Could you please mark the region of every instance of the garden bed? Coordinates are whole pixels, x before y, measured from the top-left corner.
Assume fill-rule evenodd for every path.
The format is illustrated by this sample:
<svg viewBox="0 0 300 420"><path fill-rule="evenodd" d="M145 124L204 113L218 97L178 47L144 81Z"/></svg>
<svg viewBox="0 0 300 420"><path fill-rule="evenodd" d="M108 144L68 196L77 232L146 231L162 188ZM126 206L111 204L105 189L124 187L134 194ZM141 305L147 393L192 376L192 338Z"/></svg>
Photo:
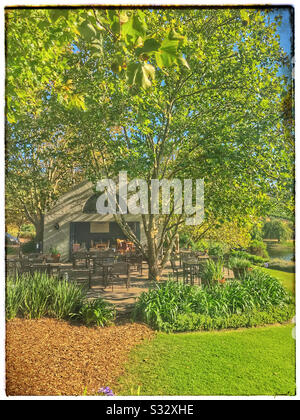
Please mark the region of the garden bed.
<svg viewBox="0 0 300 420"><path fill-rule="evenodd" d="M85 326L73 325L67 322L44 318L37 320L15 319L7 322L6 353L6 389L7 395L35 395L39 396L52 395L83 395L85 390L90 394L95 394L101 386L110 386L122 372L124 364L131 349L136 345L152 337L155 333L146 326L138 323L100 328L89 328Z"/></svg>
<svg viewBox="0 0 300 420"><path fill-rule="evenodd" d="M196 286L168 281L147 292L142 293L137 302L133 314L133 319L147 323L154 329L167 332L207 330L248 327L278 323L284 323L292 319L294 315L294 298L280 283L278 279L271 276L259 269L255 269L237 280L222 284L215 282L207 286L200 288Z"/></svg>

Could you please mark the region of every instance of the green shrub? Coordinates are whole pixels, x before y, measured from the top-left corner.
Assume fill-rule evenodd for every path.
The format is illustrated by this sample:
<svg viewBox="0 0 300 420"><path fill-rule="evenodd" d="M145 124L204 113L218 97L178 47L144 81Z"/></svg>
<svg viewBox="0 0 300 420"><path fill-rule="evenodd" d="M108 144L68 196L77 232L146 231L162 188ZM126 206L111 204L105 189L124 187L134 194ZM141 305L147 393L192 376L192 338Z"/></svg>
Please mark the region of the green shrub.
<svg viewBox="0 0 300 420"><path fill-rule="evenodd" d="M252 240L250 243L248 248L249 252L255 255L260 256L264 258L268 258L269 256L267 251L266 244L262 241L256 240Z"/></svg>
<svg viewBox="0 0 300 420"><path fill-rule="evenodd" d="M208 254L211 256L215 256L221 258L223 257L226 252L228 248L229 247L225 244L217 242L212 242L209 247L208 250Z"/></svg>
<svg viewBox="0 0 300 420"><path fill-rule="evenodd" d="M252 264L261 266L262 265L269 260L268 258L264 258L256 255L253 255L244 251L237 251L233 250L232 252L231 250L231 256L249 260Z"/></svg>
<svg viewBox="0 0 300 420"><path fill-rule="evenodd" d="M222 242L218 242L213 240L204 240L204 239L197 241L193 240L190 234L182 233L180 235L180 246L184 248L189 248L194 251L200 251L202 252L207 251L210 256L215 256L221 258L223 257L225 253L229 252L230 246Z"/></svg>
<svg viewBox="0 0 300 420"><path fill-rule="evenodd" d="M230 257L229 262L229 267L231 268L246 269L251 267L252 265L250 261L248 259L244 258L234 257Z"/></svg>
<svg viewBox="0 0 300 420"><path fill-rule="evenodd" d="M252 266L251 262L247 259L240 258L236 257L230 257L228 265L233 271L234 273L234 277L238 279L244 276Z"/></svg>
<svg viewBox="0 0 300 420"><path fill-rule="evenodd" d="M224 285L216 284L209 287L205 287L201 288L194 286L169 281L156 287L155 289L142 293L137 302L134 309L133 318L144 321L159 330L166 331L176 331L178 319L184 319L187 323L187 318L181 316L186 315L192 319L197 313L197 319L204 320L214 328L219 323L226 325L224 320L234 315L239 316L255 312L272 312L275 307L284 309L292 302L292 298L281 285L278 280L259 270L255 270L239 281L228 282ZM238 324L238 318L233 317L230 326L232 328L233 320L237 319Z"/></svg>
<svg viewBox="0 0 300 420"><path fill-rule="evenodd" d="M105 301L101 297L96 299L88 302L83 305L79 312L79 316L82 321L87 325L93 325L102 326L109 325L114 320L116 313L114 306Z"/></svg>
<svg viewBox="0 0 300 420"><path fill-rule="evenodd" d="M173 325L173 331L179 332L203 330L233 329L240 328L246 328L260 326L268 324L283 323L291 320L295 313L294 305L286 305L288 306L277 308L278 307L271 308L267 311L259 311L255 310L251 312L238 315L234 314L226 317L217 317L215 318L195 313L185 314L180 314Z"/></svg>
<svg viewBox="0 0 300 420"><path fill-rule="evenodd" d="M17 278L15 282L11 277L8 277L6 283L6 291L5 302L6 318L7 320L12 319L16 317L21 314L24 303L25 289L23 284L21 284L20 278Z"/></svg>
<svg viewBox="0 0 300 420"><path fill-rule="evenodd" d="M180 235L179 239L180 247L183 248L187 248L191 247L191 248L195 246L195 244L191 237L191 235L183 232L181 232Z"/></svg>
<svg viewBox="0 0 300 420"><path fill-rule="evenodd" d="M33 224L23 224L21 227L20 231L23 233L24 232L30 232L35 233L35 228Z"/></svg>
<svg viewBox="0 0 300 420"><path fill-rule="evenodd" d="M168 330L167 326L168 324L172 325L175 321L178 313L187 313L192 312L191 306L193 302L193 297L197 292L196 287L190 285L169 281L155 286L157 287L141 294L134 308L133 315L133 319L138 319L144 321L154 327L161 330Z"/></svg>
<svg viewBox="0 0 300 420"><path fill-rule="evenodd" d="M34 240L32 240L28 242L23 244L22 247L22 251L24 254L28 254L37 252L36 243Z"/></svg>
<svg viewBox="0 0 300 420"><path fill-rule="evenodd" d="M7 255L11 255L16 254L16 249L12 247L8 246L6 248L6 253Z"/></svg>
<svg viewBox="0 0 300 420"><path fill-rule="evenodd" d="M24 232L20 232L20 233L19 237L25 239L29 239L33 240L34 239L36 235L35 232L25 231Z"/></svg>
<svg viewBox="0 0 300 420"><path fill-rule="evenodd" d="M197 248L194 250L203 252L205 251L210 249L209 248L210 246L208 241L202 239L202 240L196 242L195 244L195 248Z"/></svg>

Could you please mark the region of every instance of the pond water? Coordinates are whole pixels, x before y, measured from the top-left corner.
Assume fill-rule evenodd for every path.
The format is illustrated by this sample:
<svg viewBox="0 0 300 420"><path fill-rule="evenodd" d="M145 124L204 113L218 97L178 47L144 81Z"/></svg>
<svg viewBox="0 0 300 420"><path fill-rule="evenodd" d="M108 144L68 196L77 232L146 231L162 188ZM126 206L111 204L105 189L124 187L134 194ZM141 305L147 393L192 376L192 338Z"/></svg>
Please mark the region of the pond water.
<svg viewBox="0 0 300 420"><path fill-rule="evenodd" d="M278 243L270 242L266 242L268 254L269 254L270 258L277 258L282 259L287 261L291 261L291 260L294 256L294 248L292 248L288 246L284 246Z"/></svg>

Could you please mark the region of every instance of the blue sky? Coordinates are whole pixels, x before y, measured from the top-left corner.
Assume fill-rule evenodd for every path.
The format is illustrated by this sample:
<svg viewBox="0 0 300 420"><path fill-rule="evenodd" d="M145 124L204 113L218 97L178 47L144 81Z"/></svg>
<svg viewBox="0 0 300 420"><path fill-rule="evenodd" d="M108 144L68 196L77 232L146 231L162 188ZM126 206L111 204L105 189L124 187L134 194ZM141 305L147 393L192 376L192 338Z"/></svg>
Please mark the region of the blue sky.
<svg viewBox="0 0 300 420"><path fill-rule="evenodd" d="M289 78L290 78L292 74L291 72L292 66L291 67L292 61L291 63L292 53L292 46L293 28L291 20L292 16L292 8L285 7L283 8L274 8L274 11L270 13L271 20L274 20L274 17L280 15L282 18L281 24L278 28L278 33L280 37L280 44L285 53L289 55L289 65L280 66L282 67L279 71L279 74L283 74Z"/></svg>
<svg viewBox="0 0 300 420"><path fill-rule="evenodd" d="M274 11L274 15L276 15L280 14L282 17L282 22L280 27L278 31L280 36L280 43L285 52L290 55L291 53L291 46L292 48L291 38L293 34L293 29L290 20L290 8L285 8L279 9L279 8Z"/></svg>

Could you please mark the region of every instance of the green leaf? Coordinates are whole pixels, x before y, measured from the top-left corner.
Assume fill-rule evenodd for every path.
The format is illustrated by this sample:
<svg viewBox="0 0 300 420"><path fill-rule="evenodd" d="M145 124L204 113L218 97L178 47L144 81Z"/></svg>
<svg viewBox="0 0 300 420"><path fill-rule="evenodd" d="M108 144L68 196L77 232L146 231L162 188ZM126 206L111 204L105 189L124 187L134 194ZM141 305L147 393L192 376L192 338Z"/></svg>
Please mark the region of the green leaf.
<svg viewBox="0 0 300 420"><path fill-rule="evenodd" d="M155 78L155 68L150 64L146 64L148 63L144 64L143 63L142 70L143 75L142 80L142 87L145 89L151 87L151 82L149 78L150 76L153 81Z"/></svg>
<svg viewBox="0 0 300 420"><path fill-rule="evenodd" d="M126 24L124 23L128 22L129 18L126 12L127 11L124 11L120 13L120 19L119 17L120 23L121 25Z"/></svg>
<svg viewBox="0 0 300 420"><path fill-rule="evenodd" d="M79 34L80 32L81 37L87 41L91 41L91 39L96 37L97 33L97 32L93 25L92 25L87 21L83 21L81 25L78 28Z"/></svg>
<svg viewBox="0 0 300 420"><path fill-rule="evenodd" d="M165 53L172 55L176 55L179 42L177 41L179 40L174 40L164 39L159 49Z"/></svg>
<svg viewBox="0 0 300 420"><path fill-rule="evenodd" d="M183 57L179 57L178 60L180 62L186 67L190 70L190 67L188 63L184 57L182 56Z"/></svg>
<svg viewBox="0 0 300 420"><path fill-rule="evenodd" d="M8 112L7 117L8 122L12 124L16 122L16 120L14 116L10 113L9 114Z"/></svg>
<svg viewBox="0 0 300 420"><path fill-rule="evenodd" d="M157 65L162 68L163 67L168 67L172 65L177 59L178 57L177 50L179 42L178 40L174 40L165 39L162 43L158 52L155 54Z"/></svg>
<svg viewBox="0 0 300 420"><path fill-rule="evenodd" d="M160 47L161 44L153 38L151 38L145 40L143 47L137 48L135 51L137 55L140 55L146 53L150 55L151 54L158 51Z"/></svg>
<svg viewBox="0 0 300 420"><path fill-rule="evenodd" d="M136 82L137 75L139 70L140 63L132 63L128 66L127 71L127 76L129 85L133 86Z"/></svg>
<svg viewBox="0 0 300 420"><path fill-rule="evenodd" d="M171 40L177 40L182 42L186 40L186 37L181 35L174 30L173 28L169 33L168 38Z"/></svg>
<svg viewBox="0 0 300 420"><path fill-rule="evenodd" d="M240 9L240 12L243 23L244 21L246 25L249 24L250 24L250 20L248 12L244 9Z"/></svg>
<svg viewBox="0 0 300 420"><path fill-rule="evenodd" d="M49 12L49 16L52 23L55 23L62 15L61 16L61 11L58 9L50 9Z"/></svg>
<svg viewBox="0 0 300 420"><path fill-rule="evenodd" d="M120 73L122 69L122 68L118 61L114 61L111 66L111 70L115 73Z"/></svg>
<svg viewBox="0 0 300 420"><path fill-rule="evenodd" d="M147 89L151 86L151 82L150 77L153 81L155 77L155 70L153 66L149 64L145 63L133 63L128 66L127 73L128 82L131 86L136 85L143 88L143 89Z"/></svg>
<svg viewBox="0 0 300 420"><path fill-rule="evenodd" d="M141 20L139 16L135 15L133 15L128 21L121 26L121 32L122 36L124 36L127 43L133 42L134 44L138 37L144 37L146 33L147 28L145 22Z"/></svg>
<svg viewBox="0 0 300 420"><path fill-rule="evenodd" d="M113 23L119 20L119 17L116 10L114 9L108 9L107 12L107 16L110 22Z"/></svg>

